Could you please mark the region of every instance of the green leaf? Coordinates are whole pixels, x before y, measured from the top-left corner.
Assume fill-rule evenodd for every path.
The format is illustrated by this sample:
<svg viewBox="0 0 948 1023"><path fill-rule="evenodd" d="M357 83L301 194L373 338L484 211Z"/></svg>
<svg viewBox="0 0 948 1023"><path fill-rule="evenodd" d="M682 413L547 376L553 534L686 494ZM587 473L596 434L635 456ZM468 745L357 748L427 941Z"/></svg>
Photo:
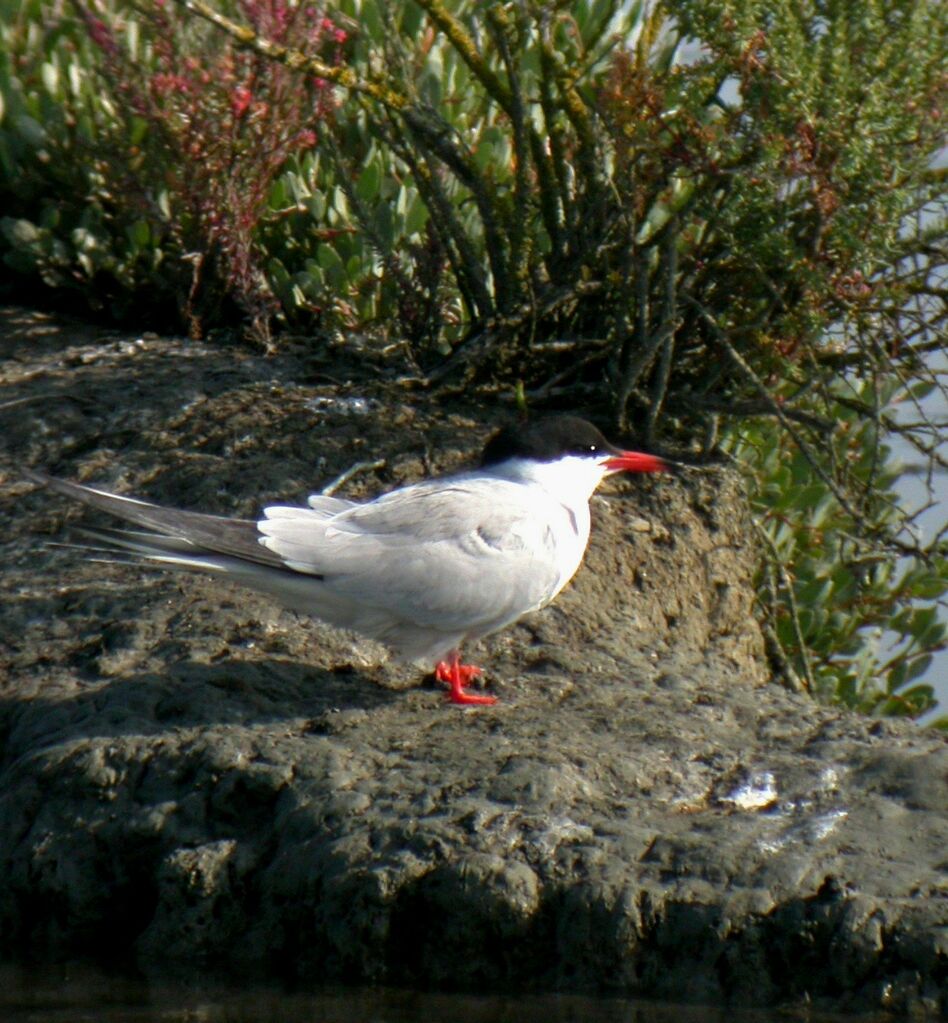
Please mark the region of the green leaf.
<svg viewBox="0 0 948 1023"><path fill-rule="evenodd" d="M425 204L417 193L413 193L405 215L405 232L408 236L419 234L424 230L429 218L429 212Z"/></svg>
<svg viewBox="0 0 948 1023"><path fill-rule="evenodd" d="M143 250L148 246L151 239L150 227L147 221L139 219L128 226L128 236L133 245L136 249Z"/></svg>
<svg viewBox="0 0 948 1023"><path fill-rule="evenodd" d="M148 132L149 125L147 120L141 117L133 116L130 121L131 128L129 138L131 145L136 146L140 146L145 139Z"/></svg>
<svg viewBox="0 0 948 1023"><path fill-rule="evenodd" d="M381 243L388 251L392 248L394 241L394 216L391 206L387 203L381 203L376 208L373 220L374 229Z"/></svg>
<svg viewBox="0 0 948 1023"><path fill-rule="evenodd" d="M40 231L32 221L24 219L3 218L0 222L4 235L14 246L28 248L34 247L40 239Z"/></svg>
<svg viewBox="0 0 948 1023"><path fill-rule="evenodd" d="M274 181L271 187L268 201L270 208L276 210L283 209L290 204L289 187L288 180L284 177Z"/></svg>
<svg viewBox="0 0 948 1023"><path fill-rule="evenodd" d="M927 672L933 661L933 656L930 654L926 654L913 660L908 669L905 676L905 681L908 682L913 680L922 676Z"/></svg>
<svg viewBox="0 0 948 1023"><path fill-rule="evenodd" d="M316 192L311 195L306 204L313 219L317 221L321 221L325 218L326 212L326 203L324 195L320 192Z"/></svg>
<svg viewBox="0 0 948 1023"><path fill-rule="evenodd" d="M364 203L373 203L378 199L382 177L381 160L372 158L365 166L356 183L356 193Z"/></svg>
<svg viewBox="0 0 948 1023"><path fill-rule="evenodd" d="M343 266L341 258L332 246L325 244L320 244L317 250L316 256L318 265L323 271L329 272L342 270Z"/></svg>
<svg viewBox="0 0 948 1023"><path fill-rule="evenodd" d="M935 623L938 612L936 607L930 606L915 610L911 615L908 630L910 635L917 640L929 631Z"/></svg>
<svg viewBox="0 0 948 1023"><path fill-rule="evenodd" d="M20 114L14 118L14 125L17 131L28 143L37 148L39 148L46 144L47 139L44 127L36 120L32 117L26 114Z"/></svg>
<svg viewBox="0 0 948 1023"><path fill-rule="evenodd" d="M55 96L59 93L60 83L58 66L48 61L41 64L41 75L43 84L49 94Z"/></svg>

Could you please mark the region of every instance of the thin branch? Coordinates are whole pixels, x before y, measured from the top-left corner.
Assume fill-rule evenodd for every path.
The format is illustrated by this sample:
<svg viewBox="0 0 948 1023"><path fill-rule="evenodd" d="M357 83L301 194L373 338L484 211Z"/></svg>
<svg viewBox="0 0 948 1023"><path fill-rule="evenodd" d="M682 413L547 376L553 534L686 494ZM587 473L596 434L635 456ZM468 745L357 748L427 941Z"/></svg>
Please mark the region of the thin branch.
<svg viewBox="0 0 948 1023"><path fill-rule="evenodd" d="M419 160L414 151L400 139L396 131L383 128L386 141L401 158L409 169L426 205L433 214L430 222L444 245L449 257L456 280L474 319L488 321L495 313L493 299L488 288L482 261L478 258L470 239L460 222L437 174L432 172L427 163Z"/></svg>
<svg viewBox="0 0 948 1023"><path fill-rule="evenodd" d="M723 397L719 398L687 392L672 400L671 407L677 410L692 408L714 412L722 412L736 418L745 418L776 415L771 402L747 400L739 401ZM793 408L789 400L781 404L784 415L793 421L816 432L829 435L835 430L837 423L814 414Z"/></svg>
<svg viewBox="0 0 948 1023"><path fill-rule="evenodd" d="M548 18L541 23L541 54L546 61L549 71L558 91L562 108L577 134L579 144L577 154L582 178L589 183L591 195L598 195L602 190L602 169L597 157L598 149L589 111L576 89L573 76L562 70L552 36L550 23Z"/></svg>
<svg viewBox="0 0 948 1023"><path fill-rule="evenodd" d="M488 93L509 116L513 117L513 101L510 91L491 69L483 58L480 49L461 24L448 10L441 0L417 0L419 5L450 41L452 46Z"/></svg>
<svg viewBox="0 0 948 1023"><path fill-rule="evenodd" d="M635 247L632 256L632 274L635 293L634 322L632 333L624 337L621 359L620 379L617 391L616 408L617 424L623 429L627 427L627 408L629 399L639 377L650 365L658 349L667 336L660 328L652 337L648 337L649 293L648 260L642 249Z"/></svg>
<svg viewBox="0 0 948 1023"><path fill-rule="evenodd" d="M667 338L662 342L658 370L654 381L646 425L646 436L648 443L653 443L658 420L666 395L670 376L677 320L677 294L678 248L677 217L672 217L663 246L663 267L665 278L665 288L663 318L663 330L667 332Z"/></svg>
<svg viewBox="0 0 948 1023"><path fill-rule="evenodd" d="M528 276L527 224L529 217L530 171L530 151L526 129L527 115L521 88L521 73L508 45L509 14L498 4L487 9L487 19L505 67L510 85L510 115L516 163L514 170L514 202L509 228L510 272L513 282L497 281L496 286L504 296L498 303L503 309L507 305L506 293L512 282L515 295L520 291Z"/></svg>
<svg viewBox="0 0 948 1023"><path fill-rule="evenodd" d="M389 109L403 111L408 107L409 100L403 95L381 83L360 78L351 68L345 65L328 65L318 58L274 42L258 35L252 28L238 23L224 16L202 0L174 0L175 3L201 18L212 23L232 37L239 46L251 49L294 70L314 75L354 92L361 93L371 97Z"/></svg>
<svg viewBox="0 0 948 1023"><path fill-rule="evenodd" d="M383 459L372 461L361 461L356 463L342 473L320 490L321 496L331 496L339 489L357 475L364 472L373 471L384 468L388 463Z"/></svg>
<svg viewBox="0 0 948 1023"><path fill-rule="evenodd" d="M463 153L452 137L454 133L452 128L432 111L426 111L415 108L405 108L399 112L414 134L417 143L444 163L470 192L478 211L483 229L485 246L494 281L499 297L503 297L503 287L508 275L507 252L504 237L497 220L497 202L485 178L476 172L469 153Z"/></svg>
<svg viewBox="0 0 948 1023"><path fill-rule="evenodd" d="M576 205L573 201L572 177L566 152L567 148L559 124L559 109L553 96L555 85L552 61L546 48L541 48L539 94L549 148L548 157L539 138L534 145L534 160L538 168L545 164L543 188L545 218L553 244L551 259L555 267L558 261L566 258L569 246L563 234L566 229L571 237L575 236ZM550 11L544 7L541 24L541 32L546 32Z"/></svg>

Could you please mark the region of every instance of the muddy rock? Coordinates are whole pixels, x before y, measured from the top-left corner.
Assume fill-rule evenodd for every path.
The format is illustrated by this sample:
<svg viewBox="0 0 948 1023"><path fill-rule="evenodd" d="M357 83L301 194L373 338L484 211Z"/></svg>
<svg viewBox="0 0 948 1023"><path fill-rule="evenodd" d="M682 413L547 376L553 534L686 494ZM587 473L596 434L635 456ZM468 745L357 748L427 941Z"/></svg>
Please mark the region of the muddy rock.
<svg viewBox="0 0 948 1023"><path fill-rule="evenodd" d="M84 959L136 969L476 989L593 990L742 1005L802 1003L936 1015L948 1008L948 746L940 734L824 708L773 683L754 613L755 558L740 481L723 468L608 484L593 501L593 539L585 566L557 603L470 651L501 700L496 707L458 709L414 669L382 662L378 648L218 582L90 560L66 543L83 512L23 481L16 466L27 465L158 501L245 517L267 503L303 499L361 461L385 463L354 474L343 493L357 498L464 463L508 412L502 404L434 404L387 367L327 362L302 350L270 357L165 338L111 335L15 309L0 315L0 507L4 562L0 635L0 956L37 961Z"/></svg>

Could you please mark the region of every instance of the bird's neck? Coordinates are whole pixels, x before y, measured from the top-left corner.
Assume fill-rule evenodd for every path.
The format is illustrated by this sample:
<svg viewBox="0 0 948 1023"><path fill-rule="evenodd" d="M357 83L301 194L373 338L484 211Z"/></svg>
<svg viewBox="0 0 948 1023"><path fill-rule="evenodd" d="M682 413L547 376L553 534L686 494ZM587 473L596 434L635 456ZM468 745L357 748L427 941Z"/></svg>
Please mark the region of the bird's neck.
<svg viewBox="0 0 948 1023"><path fill-rule="evenodd" d="M569 508L577 509L587 506L589 499L605 474L604 470L592 460L578 457L569 457L553 462L540 462L530 459L511 459L491 468L492 472L503 478L535 486L546 492L552 500Z"/></svg>

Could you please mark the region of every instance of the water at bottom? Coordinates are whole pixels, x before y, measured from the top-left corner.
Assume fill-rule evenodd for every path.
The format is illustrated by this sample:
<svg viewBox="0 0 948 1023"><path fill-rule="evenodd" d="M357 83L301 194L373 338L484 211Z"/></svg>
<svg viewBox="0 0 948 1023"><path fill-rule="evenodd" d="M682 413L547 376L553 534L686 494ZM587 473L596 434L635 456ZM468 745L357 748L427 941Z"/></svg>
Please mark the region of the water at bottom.
<svg viewBox="0 0 948 1023"><path fill-rule="evenodd" d="M31 968L0 966L0 1023L239 1023L442 1023L662 1023L787 1023L787 1013L669 1005L616 998L567 995L446 994L387 988L330 988L289 993L276 988L136 980L80 967Z"/></svg>

